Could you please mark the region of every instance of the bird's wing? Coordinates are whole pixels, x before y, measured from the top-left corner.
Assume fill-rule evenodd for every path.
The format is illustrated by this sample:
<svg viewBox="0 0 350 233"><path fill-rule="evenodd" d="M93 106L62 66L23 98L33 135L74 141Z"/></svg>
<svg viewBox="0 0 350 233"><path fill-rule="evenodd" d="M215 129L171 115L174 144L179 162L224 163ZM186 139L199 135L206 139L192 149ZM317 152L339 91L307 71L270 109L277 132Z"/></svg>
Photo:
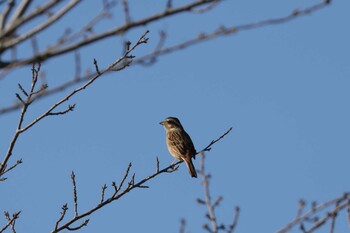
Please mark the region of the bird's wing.
<svg viewBox="0 0 350 233"><path fill-rule="evenodd" d="M184 131L173 131L168 133L168 140L171 145L171 146L175 147L178 152L182 155L185 155L189 153L191 157L196 153L193 143L189 135Z"/></svg>

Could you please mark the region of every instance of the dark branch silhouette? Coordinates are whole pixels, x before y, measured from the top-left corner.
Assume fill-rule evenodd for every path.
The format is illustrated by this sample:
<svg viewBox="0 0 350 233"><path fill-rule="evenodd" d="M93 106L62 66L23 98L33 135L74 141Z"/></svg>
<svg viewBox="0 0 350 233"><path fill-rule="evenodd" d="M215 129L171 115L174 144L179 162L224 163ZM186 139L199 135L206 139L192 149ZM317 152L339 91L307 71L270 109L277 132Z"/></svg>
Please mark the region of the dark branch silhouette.
<svg viewBox="0 0 350 233"><path fill-rule="evenodd" d="M350 204L350 199L349 197L350 193L344 193L342 196L319 204L315 202L312 203L310 209L304 213L305 208L306 206L305 201L300 201L299 206L296 217L283 227L276 232L279 233L285 233L291 231L294 227L298 226L302 233L310 233L315 231L328 223L329 223L330 232L334 232L335 225L336 221L335 221L341 211L347 211L348 219L350 219L350 214L349 210Z"/></svg>
<svg viewBox="0 0 350 233"><path fill-rule="evenodd" d="M31 122L24 126L23 125L23 121L28 108L33 102L32 97L45 89L45 87L41 87L39 90L35 90L38 77L40 70L40 63L36 68L33 64L32 73L32 84L30 89L27 93L20 84L19 87L20 89L26 97L25 101L21 98L19 94L16 95L23 105L18 124L16 131L11 141L7 152L5 155L3 160L0 165L0 178L2 177L5 171L8 161L12 155L12 152L19 136L26 131L35 125L43 119L49 116L66 114L68 112L73 111L75 105L69 105L67 109L63 111L54 112L56 109L75 95L88 87L104 74L109 71L113 69L117 65L126 59L131 59L135 57L130 54L135 48L142 44L147 43L148 39L146 36L148 32L147 30L138 40L134 45L128 48L122 56L92 78L80 87L74 90L63 98L54 104L46 111ZM129 64L125 64L123 68L127 67ZM95 66L98 71L97 62Z"/></svg>
<svg viewBox="0 0 350 233"><path fill-rule="evenodd" d="M199 174L202 180L202 184L204 188L204 199L200 198L197 199L197 203L201 204L207 208L206 218L210 223L210 227L207 223L202 226L207 232L212 233L217 233L220 231L225 231L228 233L233 233L238 223L239 214L241 209L237 206L235 209L234 217L232 222L229 226L218 222L215 211L223 199L223 196L218 196L214 202L213 200L210 191L209 181L211 177L210 173L206 173L205 166L205 158L204 149L200 153L200 167ZM216 140L219 140L228 133L231 131L228 131L219 138ZM214 144L217 141L215 140L211 142ZM206 147L210 148L210 144Z"/></svg>
<svg viewBox="0 0 350 233"><path fill-rule="evenodd" d="M66 44L70 44L69 41L75 41L88 31L99 21L110 15L109 9L115 5L112 3L106 3L99 15L80 31L72 35L65 36L59 40L60 42L53 46L49 46L50 50L45 52L40 52L32 57L18 61L11 61L3 71L3 75L6 75L12 68L29 64L38 61L43 61L67 52L77 51L78 48L83 47L89 43L93 43L105 38L112 36L120 35L137 26L144 25L167 17L176 14L195 11L198 7L209 6L213 6L221 3L223 1L211 0L209 1L198 1L176 8L165 8L164 12L160 13L138 21L127 23L119 28L113 29L105 35L95 35L91 38L79 42L64 52L62 46ZM329 5L330 1L324 1L303 9L295 9L289 14L285 16L270 19L262 20L256 22L231 26L221 26L211 32L200 32L197 36L167 47L163 47L165 43L166 33L162 32L158 43L154 50L149 53L134 60L132 65L152 65L162 56L187 48L194 45L215 39L222 36L234 35L241 31L252 30L273 25L286 23L297 18L311 14ZM75 75L70 79L35 96L35 100L40 99L58 93L79 83L85 82L95 75L93 72L82 77ZM20 101L10 106L0 108L0 115L5 114L18 109L22 106ZM80 70L80 67L76 67L76 70ZM95 37L100 39L94 39Z"/></svg>
<svg viewBox="0 0 350 233"><path fill-rule="evenodd" d="M123 177L119 183L113 182L111 187L114 187L114 191L107 199L105 196L105 192L108 186L104 185L102 186L101 197L101 201L94 206L94 207L83 213L78 214L78 205L77 201L78 199L76 189L77 189L76 184L74 171L71 176L73 187L74 212L75 214L73 218L60 225L65 216L66 212L68 208L67 203L62 206L63 211L59 218L56 222L55 227L52 233L56 233L65 230L79 229L87 225L89 219L86 218L105 206L111 203L116 201L131 191L137 188L148 188L150 187L144 184L158 176L165 173L171 173L177 170L178 165L184 161L180 161L174 164L168 166L162 169L159 169L159 161L157 157L156 166L156 172L144 178L139 181L135 181L135 173L131 173L132 164L130 162ZM217 139L213 140L206 148L210 147L225 137L229 133L231 129L229 129ZM72 227L72 225L81 220L83 221L76 227Z"/></svg>

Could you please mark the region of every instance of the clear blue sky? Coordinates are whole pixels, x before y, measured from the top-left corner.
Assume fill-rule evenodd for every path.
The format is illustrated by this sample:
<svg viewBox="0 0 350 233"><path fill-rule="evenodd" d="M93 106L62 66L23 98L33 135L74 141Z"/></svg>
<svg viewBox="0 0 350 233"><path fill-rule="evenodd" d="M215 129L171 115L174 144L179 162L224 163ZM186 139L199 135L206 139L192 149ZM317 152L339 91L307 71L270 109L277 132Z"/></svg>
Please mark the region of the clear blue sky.
<svg viewBox="0 0 350 233"><path fill-rule="evenodd" d="M330 6L309 16L300 18L288 23L240 33L203 44L160 58L155 65L148 67L136 66L121 72L112 73L101 78L93 86L69 101L77 104L75 111L64 116L47 118L20 138L11 162L23 157L24 164L8 175L9 180L0 185L0 211L23 211L17 223L18 232L48 232L53 229L62 205L67 202L70 208L67 218L73 216L72 190L70 172L75 170L78 187L79 206L82 213L99 202L101 186L106 183L110 194L112 181L121 179L129 161L133 164L132 170L138 180L154 172L157 155L162 167L166 166L173 161L165 146L165 131L158 123L169 115L179 117L198 150L232 126L234 130L207 154L207 169L212 175L212 196L222 195L225 199L216 211L220 222L230 223L235 205L242 209L236 233L274 232L295 217L298 199L321 202L339 196L349 189L350 75L349 1L334 1ZM202 232L206 209L196 203L196 198L204 196L200 179L191 179L183 164L177 173L163 175L148 183L149 189L135 190L117 202L93 215L88 226L79 232L178 232L181 217L187 220L187 232ZM159 30L168 31L168 45L193 37L202 31L209 32L221 25L233 25L286 15L296 9L318 1L272 1L227 1L207 15L183 15L137 29L123 38L114 38L80 51L84 68L94 69L92 61L95 57L102 68L120 56L122 39L136 40L146 29L150 30L150 43L135 51L134 55L140 56L155 47ZM74 75L74 57L70 55L42 65L50 87ZM30 78L30 66L12 73L0 86L0 105L4 106L13 101L17 82L29 83L23 80ZM0 147L4 155L14 131L19 113L12 113L0 118ZM65 94L61 93L36 104L29 112L27 120L33 119ZM92 16L78 9L57 27L64 28L68 23L75 28ZM164 4L150 8L150 3L134 3L132 10L133 20L160 9ZM45 43L56 38L58 29L49 31L39 42ZM81 4L85 12L92 12L97 6L91 2ZM339 231L347 229L345 216L340 216ZM194 166L200 166L197 159Z"/></svg>

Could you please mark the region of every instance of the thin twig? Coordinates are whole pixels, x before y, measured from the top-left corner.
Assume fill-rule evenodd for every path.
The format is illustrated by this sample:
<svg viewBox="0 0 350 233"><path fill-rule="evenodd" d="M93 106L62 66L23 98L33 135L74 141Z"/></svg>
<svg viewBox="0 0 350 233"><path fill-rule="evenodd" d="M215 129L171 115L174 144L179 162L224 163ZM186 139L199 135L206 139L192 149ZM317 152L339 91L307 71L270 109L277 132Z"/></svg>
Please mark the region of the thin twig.
<svg viewBox="0 0 350 233"><path fill-rule="evenodd" d="M17 160L15 164L14 164L8 168L6 168L6 165L5 167L5 171L1 174L3 175L10 171L19 165L23 163L22 159L18 159L20 160ZM6 177L2 177L1 176L0 181L3 181L7 179Z"/></svg>
<svg viewBox="0 0 350 233"><path fill-rule="evenodd" d="M180 222L179 233L185 233L186 225L186 220L185 219L181 219Z"/></svg>
<svg viewBox="0 0 350 233"><path fill-rule="evenodd" d="M221 0L215 0L217 1L213 1L212 3L201 9L195 9L191 10L191 12L201 14L211 10L221 2L223 1Z"/></svg>
<svg viewBox="0 0 350 233"><path fill-rule="evenodd" d="M63 115L69 112L73 111L76 105L74 103L73 105L69 105L67 109L63 111L57 112L52 112L48 113L48 116L57 115Z"/></svg>
<svg viewBox="0 0 350 233"><path fill-rule="evenodd" d="M350 199L348 199L347 204L347 217L349 228L350 226Z"/></svg>
<svg viewBox="0 0 350 233"><path fill-rule="evenodd" d="M316 218L311 218L311 217L329 207L333 205L337 205L338 202L340 204L334 209L331 213L339 212L342 209L347 207L348 203L348 199L349 193L345 193L340 197L330 200L318 205L313 203L311 209L302 215L298 216L297 216L286 225L278 230L277 229L277 233L285 233L292 229L295 225L301 224L301 228L306 232L311 232L323 225L327 220L331 218L332 215L327 214L325 217L320 219ZM308 220L311 219L316 220L315 224L310 228L307 231L304 226L303 222Z"/></svg>
<svg viewBox="0 0 350 233"><path fill-rule="evenodd" d="M115 193L116 195L117 193L122 187L125 181L129 174L130 170L132 166L132 162L131 164L130 162L127 168L124 176L119 184L119 185Z"/></svg>
<svg viewBox="0 0 350 233"><path fill-rule="evenodd" d="M73 187L73 193L74 209L75 217L79 215L78 212L78 202L77 191L75 178L75 174L72 170L71 175L71 176Z"/></svg>
<svg viewBox="0 0 350 233"><path fill-rule="evenodd" d="M235 211L233 221L231 225L229 227L227 231L227 233L231 233L234 232L235 229L238 223L239 216L240 212L240 208L237 206L235 209Z"/></svg>
<svg viewBox="0 0 350 233"><path fill-rule="evenodd" d="M81 61L80 54L77 50L75 53L75 78L75 79L79 79L81 76Z"/></svg>
<svg viewBox="0 0 350 233"><path fill-rule="evenodd" d="M32 2L31 0L22 0L21 2L12 16L10 24L15 21L19 18L25 13Z"/></svg>
<svg viewBox="0 0 350 233"><path fill-rule="evenodd" d="M0 39L2 39L7 36L8 36L18 29L21 26L23 26L28 23L33 19L47 12L52 8L61 2L57 0L50 0L52 1L47 1L42 5L34 9L32 12L22 16L14 21L9 22L11 23L6 23L6 27L5 30L0 32Z"/></svg>
<svg viewBox="0 0 350 233"><path fill-rule="evenodd" d="M27 94L26 96L26 100L24 101L19 95L19 94L16 95L21 101L23 105L22 110L20 114L19 120L18 122L16 131L11 141L8 149L6 154L5 155L3 160L0 165L0 177L3 175L8 161L12 155L12 152L17 141L17 140L21 133L23 133L22 128L23 121L29 105L32 103L32 96L35 95L35 89L38 77L40 70L40 64L38 64L36 68L34 63L32 69L32 82L31 87L29 92L23 91ZM19 87L22 91L24 90L20 84Z"/></svg>
<svg viewBox="0 0 350 233"><path fill-rule="evenodd" d="M0 233L4 232L7 228L11 226L13 232L14 230L14 226L17 219L18 219L21 212L22 211L17 211L19 212L15 212L12 216L11 218L8 212L6 212L4 213L5 217L8 221L7 223L4 227L0 229Z"/></svg>
<svg viewBox="0 0 350 233"><path fill-rule="evenodd" d="M85 219L87 220L84 220L81 224L76 227L71 227L67 226L67 230L71 231L75 231L80 229L85 226L87 226L87 225L89 221L89 219Z"/></svg>
<svg viewBox="0 0 350 233"><path fill-rule="evenodd" d="M131 21L129 7L128 0L122 0L122 3L124 12L125 20L125 24L129 24Z"/></svg>
<svg viewBox="0 0 350 233"><path fill-rule="evenodd" d="M157 155L156 162L156 172L159 172L159 159Z"/></svg>
<svg viewBox="0 0 350 233"><path fill-rule="evenodd" d="M205 155L202 149L200 153L200 167L199 174L202 179L202 183L204 187L204 199L198 198L196 202L204 206L205 206L208 211L205 216L209 220L211 227L206 222L203 226L204 229L210 233L217 233L221 230L225 230L228 233L232 233L235 229L237 225L240 211L240 207L236 207L232 223L230 225L220 224L218 222L215 211L219 204L223 200L222 196L218 196L216 200L213 203L212 199L209 186L209 182L211 175L205 171Z"/></svg>
<svg viewBox="0 0 350 233"><path fill-rule="evenodd" d="M102 186L101 197L100 203L103 203L104 202L105 194L105 190L107 189L107 185L105 184Z"/></svg>
<svg viewBox="0 0 350 233"><path fill-rule="evenodd" d="M76 41L80 38L83 40L87 39L88 34L93 34L94 30L93 28L101 21L106 18L110 18L112 16L112 12L113 12L112 8L116 5L117 1L103 1L103 6L101 11L91 20L79 30L75 33L71 33L70 29L66 29L62 37L57 40L56 44L50 46L51 51L52 50L57 50L61 48L62 48L62 46L70 44Z"/></svg>
<svg viewBox="0 0 350 233"><path fill-rule="evenodd" d="M11 40L6 41L0 45L0 50L2 50L5 48L8 49L30 38L38 33L42 31L56 22L68 12L82 0L71 0L70 3L69 3L55 14L53 15L43 23L37 26L30 31L26 33L24 33L17 37Z"/></svg>
<svg viewBox="0 0 350 233"><path fill-rule="evenodd" d="M2 14L0 14L0 31L2 31L3 30L5 25L6 25L8 17L13 9L15 5L15 1L13 0L9 0Z"/></svg>
<svg viewBox="0 0 350 233"><path fill-rule="evenodd" d="M299 217L302 215L303 211L305 208L305 201L303 200L299 200L297 213L296 216Z"/></svg>
<svg viewBox="0 0 350 233"><path fill-rule="evenodd" d="M208 218L211 224L211 228L210 228L206 225L203 227L211 233L217 233L218 231L218 225L215 213L215 208L211 201L211 197L209 189L209 179L210 175L205 173L205 163L204 165L205 156L203 151L200 152L201 157L200 162L200 171L199 173L202 179L202 183L204 187L204 198L205 196L204 202L208 210L207 218ZM209 145L213 143L215 141L212 141Z"/></svg>
<svg viewBox="0 0 350 233"><path fill-rule="evenodd" d="M55 226L55 230L57 230L59 223L64 219L67 209L68 211L68 207L67 203L62 206L62 211L60 216L56 222Z"/></svg>
<svg viewBox="0 0 350 233"><path fill-rule="evenodd" d="M344 200L340 200L340 202L336 203L336 205L334 209L326 214L324 217L319 220L312 226L307 230L305 230L305 233L311 233L318 229L322 226L329 220L331 220L331 224L330 233L331 233L334 231L335 223L335 219L339 212L340 211L345 208L346 208L348 202L341 204Z"/></svg>
<svg viewBox="0 0 350 233"><path fill-rule="evenodd" d="M331 216L331 220L330 231L328 232L333 233L334 233L336 218L338 213L332 213Z"/></svg>
<svg viewBox="0 0 350 233"><path fill-rule="evenodd" d="M226 132L217 139L213 140L209 145L200 151L196 153L196 155L202 153L206 151L210 151L211 150L211 146L216 143L216 142L220 140L228 134L232 129L232 127L230 127Z"/></svg>

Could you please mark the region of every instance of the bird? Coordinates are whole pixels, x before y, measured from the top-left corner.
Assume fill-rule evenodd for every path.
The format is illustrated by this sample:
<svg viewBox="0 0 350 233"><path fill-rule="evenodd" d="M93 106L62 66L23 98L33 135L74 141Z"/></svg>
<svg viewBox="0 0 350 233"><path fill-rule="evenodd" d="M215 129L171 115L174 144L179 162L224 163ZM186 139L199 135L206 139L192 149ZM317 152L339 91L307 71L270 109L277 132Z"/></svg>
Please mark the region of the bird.
<svg viewBox="0 0 350 233"><path fill-rule="evenodd" d="M192 157L195 158L196 150L192 141L190 137L184 129L180 122L178 118L174 117L168 117L159 124L163 125L166 131L166 144L169 151L172 156L176 159L184 161L186 164L191 177L196 178L197 174L196 170L192 162Z"/></svg>

